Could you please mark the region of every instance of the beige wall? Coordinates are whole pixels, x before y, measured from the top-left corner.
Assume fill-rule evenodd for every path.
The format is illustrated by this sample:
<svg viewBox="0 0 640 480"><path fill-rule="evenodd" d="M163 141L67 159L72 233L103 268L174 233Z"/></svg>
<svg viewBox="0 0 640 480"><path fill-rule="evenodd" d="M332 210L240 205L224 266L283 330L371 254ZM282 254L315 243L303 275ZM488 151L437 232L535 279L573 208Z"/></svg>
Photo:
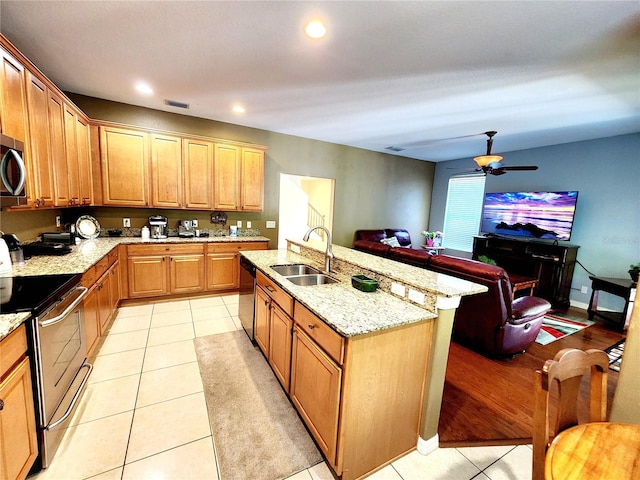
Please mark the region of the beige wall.
<svg viewBox="0 0 640 480"><path fill-rule="evenodd" d="M428 224L435 164L267 131L133 106L72 94L68 95L90 118L170 131L260 144L268 147L265 158L265 196L264 211L260 213L228 213L230 222L252 220L252 228L259 228L264 236L270 237L272 248L277 244L276 231L264 228L267 220L278 220L279 198L279 173L336 179L333 232L333 243L351 247L355 230L362 228L407 228L415 239L420 239L419 234ZM141 226L140 221L152 214L162 214L176 220L182 218L196 218L208 221L208 212L196 212L158 209L96 208L91 211L100 221L103 227L120 227L122 216L131 216L132 226ZM19 227L11 220L3 228L6 232L36 231L34 223L42 221L40 217L33 216L33 222L28 222L34 212L26 212ZM70 216L79 210L67 209Z"/></svg>

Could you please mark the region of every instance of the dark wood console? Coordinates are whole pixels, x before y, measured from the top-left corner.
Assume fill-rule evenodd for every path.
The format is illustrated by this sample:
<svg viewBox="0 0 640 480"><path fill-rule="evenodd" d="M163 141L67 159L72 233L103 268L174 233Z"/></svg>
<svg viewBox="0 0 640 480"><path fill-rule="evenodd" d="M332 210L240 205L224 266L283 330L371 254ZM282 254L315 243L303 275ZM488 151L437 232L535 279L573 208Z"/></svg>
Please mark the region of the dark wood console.
<svg viewBox="0 0 640 480"><path fill-rule="evenodd" d="M492 236L474 236L473 259L477 260L479 256L484 255L495 261L497 265L503 268L510 274L515 274L538 279L533 294L547 300L556 308L565 308L569 307L571 285L577 254L578 246L569 244L560 244L536 240L524 240Z"/></svg>

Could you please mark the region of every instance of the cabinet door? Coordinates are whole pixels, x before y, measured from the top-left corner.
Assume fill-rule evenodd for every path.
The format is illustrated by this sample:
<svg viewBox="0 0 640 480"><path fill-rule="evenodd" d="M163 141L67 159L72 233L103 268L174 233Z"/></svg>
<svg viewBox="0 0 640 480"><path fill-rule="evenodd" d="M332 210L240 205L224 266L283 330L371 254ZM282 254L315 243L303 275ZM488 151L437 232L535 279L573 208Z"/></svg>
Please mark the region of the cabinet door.
<svg viewBox="0 0 640 480"><path fill-rule="evenodd" d="M239 210L240 206L240 193L239 189L240 177L240 168L241 148L233 145L215 144L214 169L214 177L215 181L214 190L214 208L224 210Z"/></svg>
<svg viewBox="0 0 640 480"><path fill-rule="evenodd" d="M151 134L151 140L152 180L151 201L153 206L169 208L178 208L182 207L183 198L182 187L182 141L180 137L155 134Z"/></svg>
<svg viewBox="0 0 640 480"><path fill-rule="evenodd" d="M145 297L163 295L168 294L167 269L166 256L130 256L127 261L128 271L129 297Z"/></svg>
<svg viewBox="0 0 640 480"><path fill-rule="evenodd" d="M3 134L27 144L27 137L28 119L27 112L25 70L23 66L7 52L0 47L0 54L2 57L2 72L0 72L0 130Z"/></svg>
<svg viewBox="0 0 640 480"><path fill-rule="evenodd" d="M83 305L84 307L84 335L87 348L87 356L90 356L96 344L100 334L100 323L98 299L98 292L97 288L92 288L85 298Z"/></svg>
<svg viewBox="0 0 640 480"><path fill-rule="evenodd" d="M264 185L264 151L256 149L246 148L242 148L241 179L240 185L241 193L240 197L241 201L241 209L245 211L263 211Z"/></svg>
<svg viewBox="0 0 640 480"><path fill-rule="evenodd" d="M203 291L205 282L205 263L203 254L194 254L190 255L173 255L170 257L171 293L183 293Z"/></svg>
<svg viewBox="0 0 640 480"><path fill-rule="evenodd" d="M54 177L54 189L55 195L54 202L55 206L65 207L69 205L69 182L66 152L64 129L64 105L62 99L55 93L49 90L48 95L48 103L50 154Z"/></svg>
<svg viewBox="0 0 640 480"><path fill-rule="evenodd" d="M64 130L68 176L69 198L69 205L80 205L81 201L80 198L78 148L77 132L76 128L77 118L76 112L68 105L64 103Z"/></svg>
<svg viewBox="0 0 640 480"><path fill-rule="evenodd" d="M54 188L53 165L49 160L50 152L49 142L48 107L49 98L47 88L43 82L27 71L27 97L29 113L30 149L30 154L27 160L31 167L33 191L29 193L36 207L52 207L54 203Z"/></svg>
<svg viewBox="0 0 640 480"><path fill-rule="evenodd" d="M111 269L109 274L110 290L111 295L110 304L112 315L116 310L121 297L120 292L120 273L119 262L116 261Z"/></svg>
<svg viewBox="0 0 640 480"><path fill-rule="evenodd" d="M324 454L331 463L335 465L335 460L342 371L319 347L296 326L293 337L290 397Z"/></svg>
<svg viewBox="0 0 640 480"><path fill-rule="evenodd" d="M184 195L186 208L202 209L212 209L212 198L213 170L213 144L209 142L186 138L183 142L184 182Z"/></svg>
<svg viewBox="0 0 640 480"><path fill-rule="evenodd" d="M0 411L0 444L2 448L2 462L0 462L0 479L22 479L26 477L38 454L33 395L29 363L29 359L25 357L0 385L0 400L4 403Z"/></svg>
<svg viewBox="0 0 640 480"><path fill-rule="evenodd" d="M148 181L149 157L148 136L145 132L111 127L100 127L101 139L101 151L103 194L103 205L134 206L148 206Z"/></svg>
<svg viewBox="0 0 640 480"><path fill-rule="evenodd" d="M256 285L255 298L255 326L254 337L258 345L265 355L268 356L269 352L270 322L270 307L271 303L270 298L262 289L262 288Z"/></svg>
<svg viewBox="0 0 640 480"><path fill-rule="evenodd" d="M218 289L230 289L239 287L239 253L217 253L217 254L207 254L207 289L213 290Z"/></svg>
<svg viewBox="0 0 640 480"><path fill-rule="evenodd" d="M77 153L78 175L79 186L78 187L80 205L91 205L93 202L93 179L91 161L90 134L88 121L77 114L76 119Z"/></svg>
<svg viewBox="0 0 640 480"><path fill-rule="evenodd" d="M272 303L270 328L269 361L276 376L286 391L289 392L291 359L292 339L292 330L293 320L274 303Z"/></svg>
<svg viewBox="0 0 640 480"><path fill-rule="evenodd" d="M111 307L111 293L110 288L111 284L109 280L109 272L108 272L102 276L96 287L97 291L99 316L100 330L100 334L104 335L111 317L112 310Z"/></svg>

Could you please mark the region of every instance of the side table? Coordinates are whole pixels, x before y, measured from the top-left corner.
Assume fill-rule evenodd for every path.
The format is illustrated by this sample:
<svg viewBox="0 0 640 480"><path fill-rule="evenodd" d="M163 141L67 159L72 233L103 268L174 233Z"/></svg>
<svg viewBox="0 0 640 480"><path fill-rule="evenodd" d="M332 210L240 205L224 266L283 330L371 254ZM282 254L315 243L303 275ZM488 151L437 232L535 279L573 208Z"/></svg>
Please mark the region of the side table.
<svg viewBox="0 0 640 480"><path fill-rule="evenodd" d="M588 317L591 321L595 315L607 321L619 324L620 331L625 331L628 327L636 293L637 284L630 279L603 277L590 276L592 283L592 293L588 309ZM625 305L622 312L615 312L598 310L598 295L600 290L616 296L622 297L625 301Z"/></svg>
<svg viewBox="0 0 640 480"><path fill-rule="evenodd" d="M445 248L446 247L438 246L433 246L421 245L421 248L427 250L434 255L439 255Z"/></svg>

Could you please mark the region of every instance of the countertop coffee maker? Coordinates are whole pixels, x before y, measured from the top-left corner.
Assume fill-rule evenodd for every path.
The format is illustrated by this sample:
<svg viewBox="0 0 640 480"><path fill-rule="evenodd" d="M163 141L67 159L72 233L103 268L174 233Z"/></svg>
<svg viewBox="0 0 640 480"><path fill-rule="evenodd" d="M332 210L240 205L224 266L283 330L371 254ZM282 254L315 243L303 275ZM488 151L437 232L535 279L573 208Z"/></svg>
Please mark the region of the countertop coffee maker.
<svg viewBox="0 0 640 480"><path fill-rule="evenodd" d="M166 239L168 235L167 236L168 226L168 221L167 217L158 215L154 216L150 216L148 220L149 222L150 238L155 239Z"/></svg>
<svg viewBox="0 0 640 480"><path fill-rule="evenodd" d="M193 220L180 220L178 226L178 237L195 237L195 228Z"/></svg>

